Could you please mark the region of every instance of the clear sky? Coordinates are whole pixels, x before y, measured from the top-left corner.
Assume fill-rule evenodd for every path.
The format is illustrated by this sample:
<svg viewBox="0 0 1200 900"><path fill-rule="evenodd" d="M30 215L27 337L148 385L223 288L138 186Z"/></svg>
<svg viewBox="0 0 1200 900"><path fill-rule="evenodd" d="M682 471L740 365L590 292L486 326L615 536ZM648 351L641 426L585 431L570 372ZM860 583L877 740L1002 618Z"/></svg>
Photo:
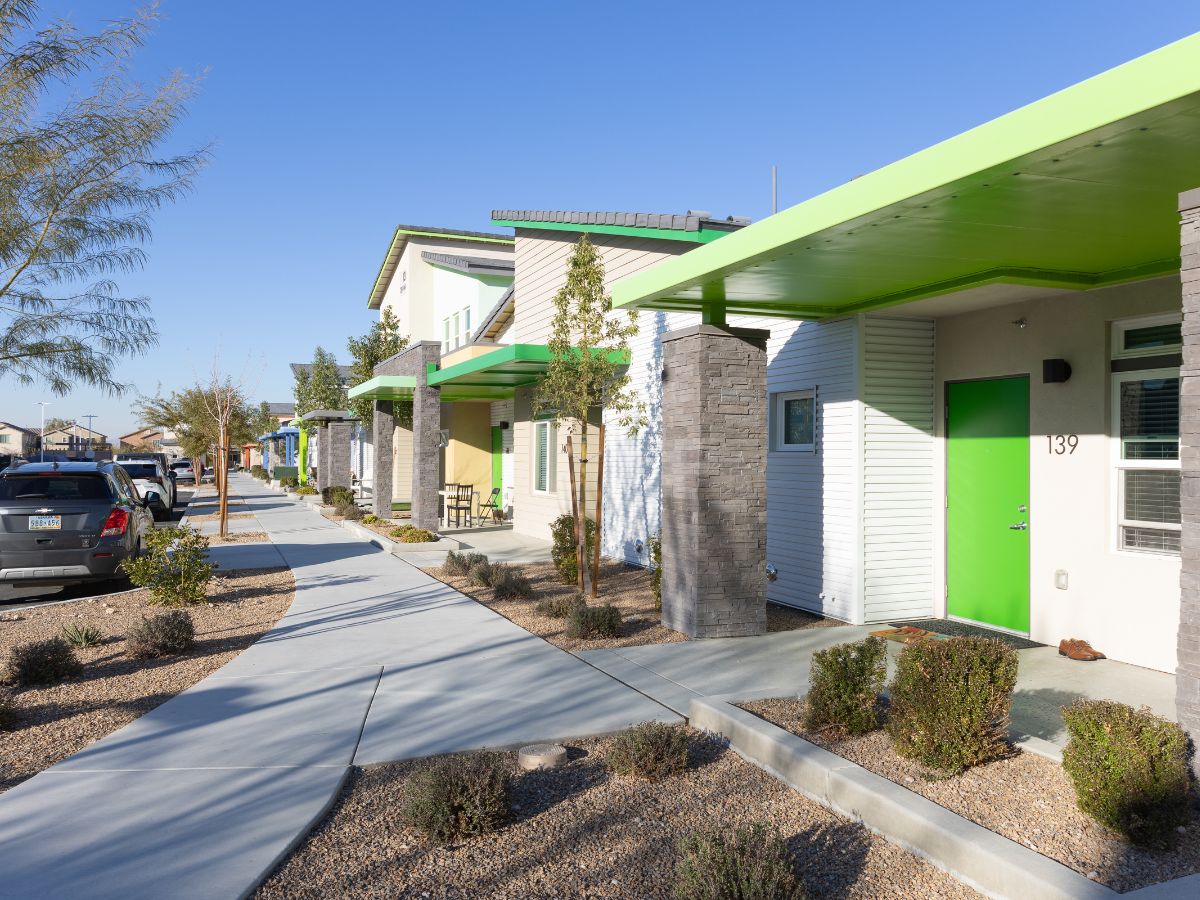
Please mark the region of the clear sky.
<svg viewBox="0 0 1200 900"><path fill-rule="evenodd" d="M147 356L122 363L121 378L145 393L184 387L209 370L215 353L257 400L291 400L290 362L308 360L318 342L347 362L346 339L370 327L367 294L397 222L486 230L493 207L681 212L690 208L762 218L770 212L770 165L780 166L780 206L787 206L1198 30L1200 7L1192 0L1058 0L1054 2L705 2L473 2L164 0L164 22L137 60L137 77L151 82L176 69L205 76L200 96L177 133L178 147L214 142L215 156L190 197L157 215L146 270L121 279L126 293L150 296L163 339ZM0 419L36 426L39 399L53 399L46 415L70 418L95 413L95 428L113 437L136 427L128 397L107 399L86 388L62 398L0 382ZM45 0L43 10L87 27L134 10L127 0Z"/></svg>

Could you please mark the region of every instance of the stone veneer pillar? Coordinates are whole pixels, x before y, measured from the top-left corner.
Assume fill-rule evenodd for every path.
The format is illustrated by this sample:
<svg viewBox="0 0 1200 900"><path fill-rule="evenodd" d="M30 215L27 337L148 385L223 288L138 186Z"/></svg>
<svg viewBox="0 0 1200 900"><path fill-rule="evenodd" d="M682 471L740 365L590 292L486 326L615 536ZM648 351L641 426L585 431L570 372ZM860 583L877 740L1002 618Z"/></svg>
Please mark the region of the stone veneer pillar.
<svg viewBox="0 0 1200 900"><path fill-rule="evenodd" d="M394 424L395 420L393 402L388 400L376 400L374 404L372 429L373 461L372 508L374 514L386 520L392 516L393 483Z"/></svg>
<svg viewBox="0 0 1200 900"><path fill-rule="evenodd" d="M1183 353L1180 402L1181 513L1182 517L1181 554L1182 560L1180 621L1177 639L1176 708L1179 722L1190 734L1194 743L1200 746L1200 188L1180 194L1181 232L1181 265ZM1200 754L1193 758L1193 768L1200 777Z"/></svg>
<svg viewBox="0 0 1200 900"><path fill-rule="evenodd" d="M327 422L321 422L317 430L318 440L317 465L317 489L322 492L331 485L331 469L329 453L330 449L329 428Z"/></svg>
<svg viewBox="0 0 1200 900"><path fill-rule="evenodd" d="M664 625L696 638L756 635L766 632L766 482L767 442L766 331L736 329L703 324L663 335L662 444L662 593Z"/></svg>
<svg viewBox="0 0 1200 900"><path fill-rule="evenodd" d="M328 486L352 487L352 440L354 423L345 421L334 421L329 423L326 432L329 444L328 457L330 468L328 479Z"/></svg>

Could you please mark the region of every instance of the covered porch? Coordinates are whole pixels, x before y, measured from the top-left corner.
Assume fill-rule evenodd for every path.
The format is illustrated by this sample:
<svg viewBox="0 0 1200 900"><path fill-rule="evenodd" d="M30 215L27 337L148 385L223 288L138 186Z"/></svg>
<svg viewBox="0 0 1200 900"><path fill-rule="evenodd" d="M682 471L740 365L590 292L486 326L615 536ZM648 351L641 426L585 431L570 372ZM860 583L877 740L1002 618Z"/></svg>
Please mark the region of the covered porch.
<svg viewBox="0 0 1200 900"><path fill-rule="evenodd" d="M699 311L705 324L668 337L664 397L664 511L698 496L704 514L740 517L742 541L712 522L678 526L664 514L664 611L699 636L727 633L730 620L754 634L753 615L685 576L708 566L762 600L773 591L855 623L934 616L966 620L1054 645L1060 638L1083 637L1136 665L1177 672L1179 721L1200 734L1200 533L1196 532L1200 475L1200 368L1200 176L1200 37L1190 37L878 170L708 246L620 281L613 290L615 306ZM741 467L742 502L724 489L736 476L726 457L702 451L689 457L676 440L689 434L682 410L667 403L672 382L689 384L686 406L699 409L713 447L741 445L747 421L758 428L762 454ZM712 400L748 379L765 383L740 415ZM732 327L761 317L800 322L751 335ZM821 358L843 360L846 377L838 382ZM787 550L815 534L806 559ZM836 526L850 551L826 538Z"/></svg>

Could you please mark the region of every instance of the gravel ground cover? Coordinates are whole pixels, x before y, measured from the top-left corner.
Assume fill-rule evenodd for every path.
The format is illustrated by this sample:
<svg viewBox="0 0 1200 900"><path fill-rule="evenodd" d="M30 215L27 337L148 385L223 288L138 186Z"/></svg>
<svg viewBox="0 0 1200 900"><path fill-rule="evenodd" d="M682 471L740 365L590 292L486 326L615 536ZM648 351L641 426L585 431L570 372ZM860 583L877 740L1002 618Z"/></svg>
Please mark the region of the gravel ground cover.
<svg viewBox="0 0 1200 900"><path fill-rule="evenodd" d="M215 671L260 637L280 618L292 601L294 586L291 571L281 568L217 574L209 585L209 604L188 608L196 628L196 646L188 655L154 660L134 660L124 654L124 637L130 627L163 609L147 605L148 592L137 590L106 598L97 598L7 613L0 622L0 660L6 660L12 645L58 636L65 624L91 624L105 635L101 645L75 651L85 667L81 675L56 686L16 690L15 704L21 718L15 731L0 733L0 791L4 791L146 713Z"/></svg>
<svg viewBox="0 0 1200 900"><path fill-rule="evenodd" d="M602 761L610 740L591 739L571 745L573 760L561 769L515 775L511 801L513 819L501 831L445 846L433 845L421 833L402 825L399 814L406 778L423 762L406 762L356 771L328 816L257 891L258 900L325 898L503 898L507 900L540 900L544 898L671 898L673 889L676 841L693 830L764 820L787 838L809 898L972 898L980 896L947 874L796 793L707 736L691 732L691 770L656 784L608 773Z"/></svg>
<svg viewBox="0 0 1200 900"><path fill-rule="evenodd" d="M619 608L623 616L622 632L618 637L586 640L569 638L565 635L566 620L547 616L537 611L537 604L548 597L573 595L577 588L562 583L552 563L520 564L515 566L528 577L533 588L533 595L527 599L496 601L492 589L479 587L465 578L445 575L439 567L424 569L426 573L486 605L516 624L563 649L572 650L610 648L687 641L686 635L664 627L654 600L650 570L614 561L601 561L600 603L608 602ZM768 631L786 631L843 624L795 609L768 603Z"/></svg>
<svg viewBox="0 0 1200 900"><path fill-rule="evenodd" d="M231 532L223 538L217 534L207 535L210 544L260 543L265 543L270 541L269 535L264 532Z"/></svg>
<svg viewBox="0 0 1200 900"><path fill-rule="evenodd" d="M1136 848L1079 811L1071 782L1059 764L1035 754L1016 752L1012 757L967 770L962 776L941 777L896 754L884 732L834 741L821 734L805 732L801 725L805 702L791 697L742 703L744 709L891 780L995 832L1024 845L1120 892L1200 872L1200 818L1194 815L1173 851L1152 851Z"/></svg>

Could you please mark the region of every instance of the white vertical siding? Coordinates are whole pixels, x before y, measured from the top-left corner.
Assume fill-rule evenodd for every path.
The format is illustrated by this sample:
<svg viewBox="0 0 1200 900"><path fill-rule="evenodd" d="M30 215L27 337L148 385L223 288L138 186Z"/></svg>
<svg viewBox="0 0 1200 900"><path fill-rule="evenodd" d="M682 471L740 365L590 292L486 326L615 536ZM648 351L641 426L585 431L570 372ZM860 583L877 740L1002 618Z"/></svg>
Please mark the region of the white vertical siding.
<svg viewBox="0 0 1200 900"><path fill-rule="evenodd" d="M768 584L768 599L852 622L862 622L857 570L861 543L858 525L859 432L858 395L858 328L853 318L825 323L775 323L768 346L768 402L779 392L814 388L818 404L816 453L770 450L767 471L768 501L767 560L779 570L777 581Z"/></svg>
<svg viewBox="0 0 1200 900"><path fill-rule="evenodd" d="M934 608L933 552L935 503L934 452L934 325L931 320L867 316L862 319L863 347L862 389L863 411L862 491L863 577L865 622L874 623L932 616Z"/></svg>

